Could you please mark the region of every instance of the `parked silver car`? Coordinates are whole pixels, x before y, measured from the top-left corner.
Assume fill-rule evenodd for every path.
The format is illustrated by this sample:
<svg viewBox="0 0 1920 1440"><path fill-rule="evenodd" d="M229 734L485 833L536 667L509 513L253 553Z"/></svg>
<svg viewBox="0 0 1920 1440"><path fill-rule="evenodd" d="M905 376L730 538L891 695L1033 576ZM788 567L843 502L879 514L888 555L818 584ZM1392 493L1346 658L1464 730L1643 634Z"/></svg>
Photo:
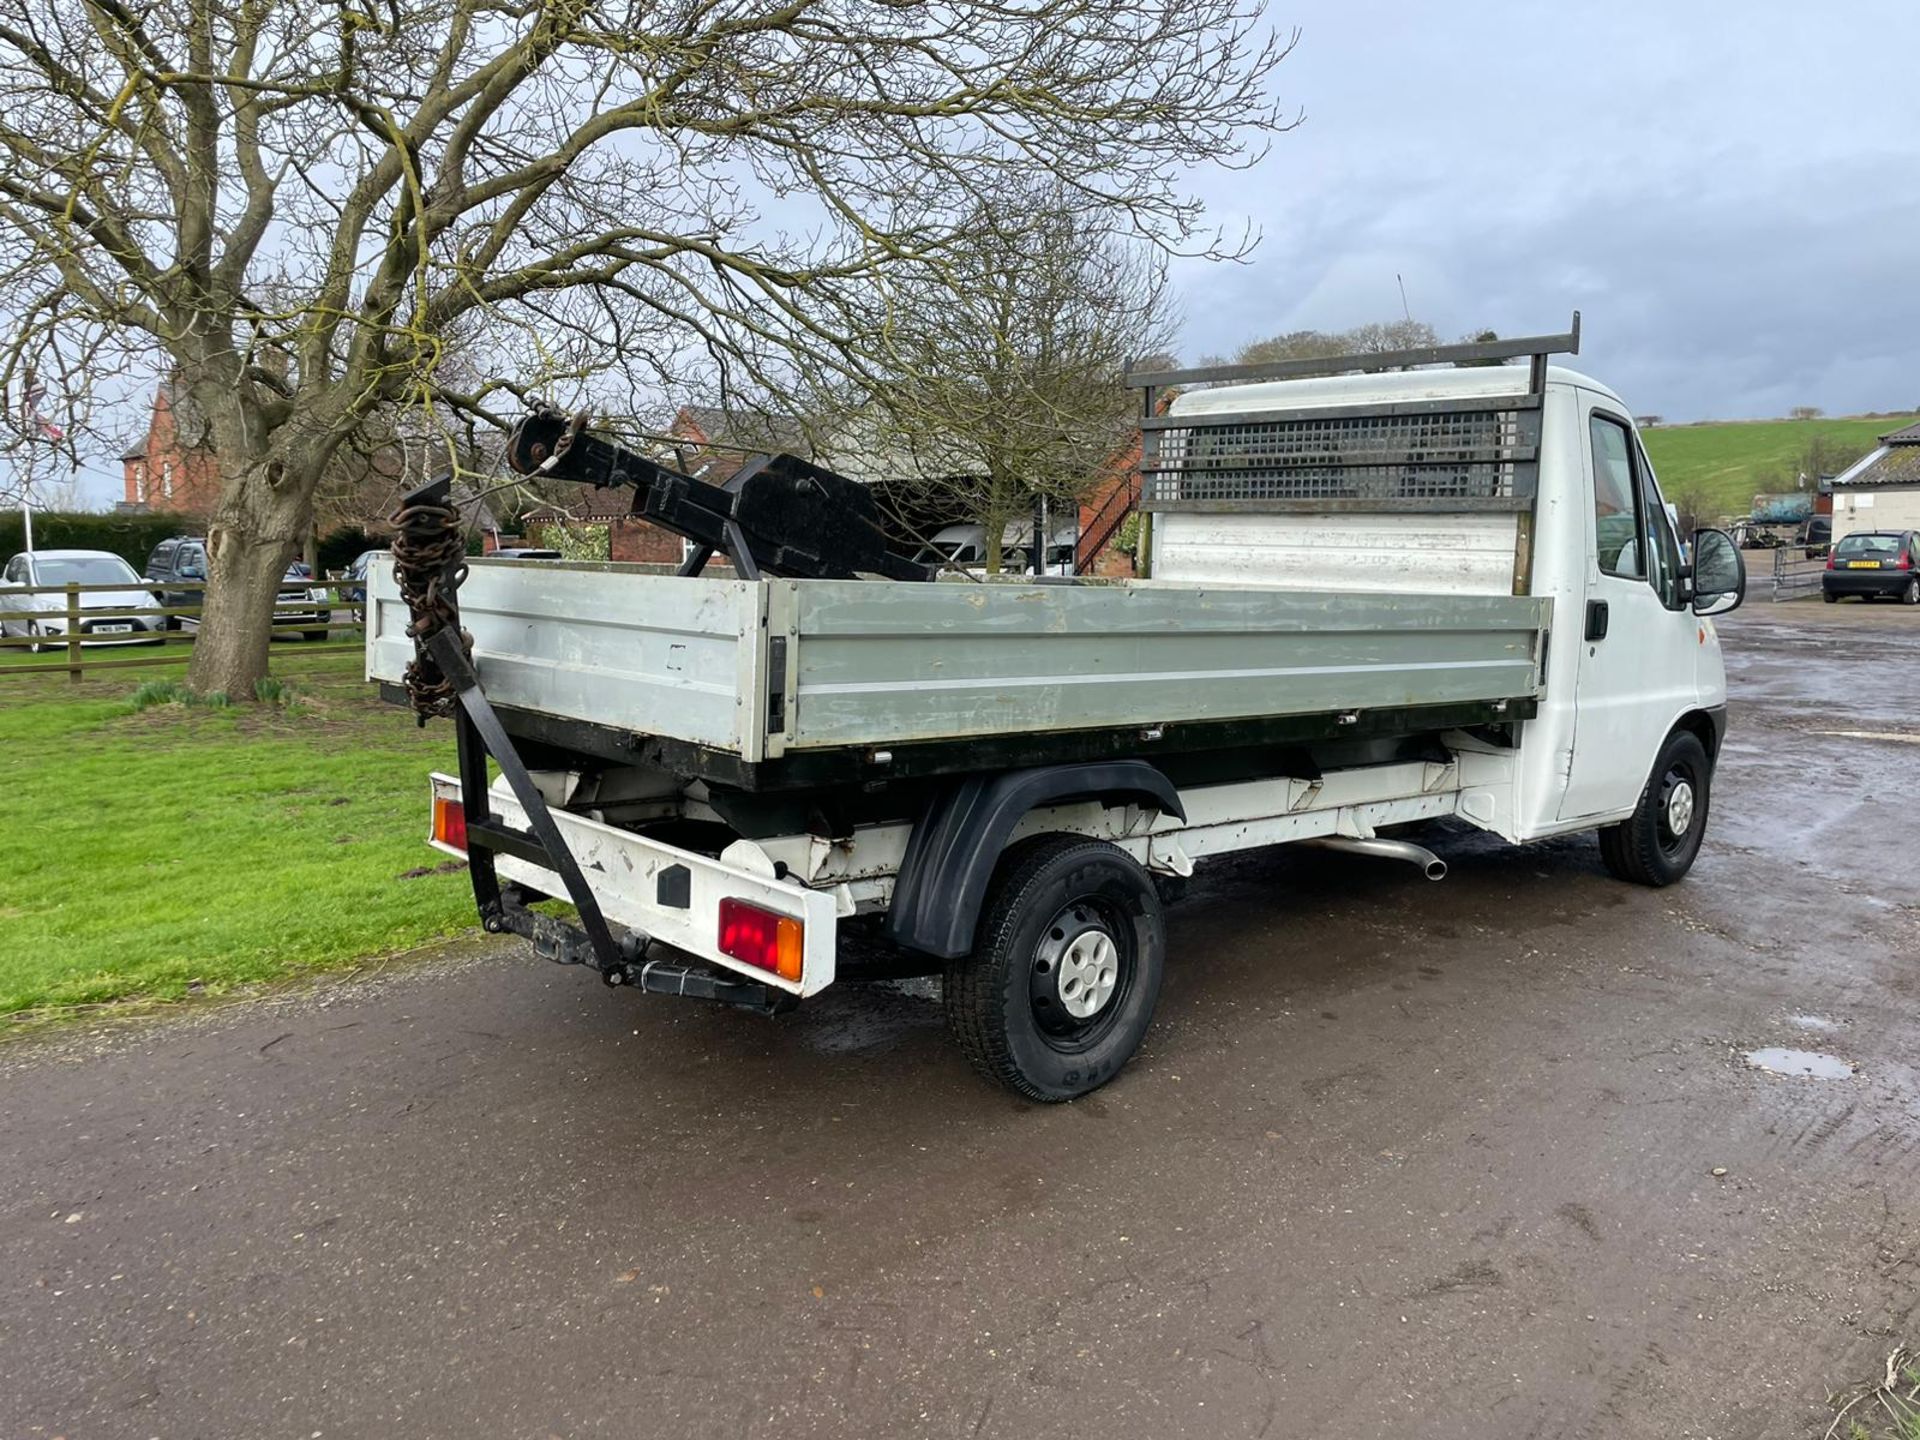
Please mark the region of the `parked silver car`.
<svg viewBox="0 0 1920 1440"><path fill-rule="evenodd" d="M76 596L80 631L86 644L156 643L164 625L155 595L129 563L109 551L66 549L29 551L13 556L0 575L0 614L22 617L0 621L0 635L29 637L29 649L38 652L44 643L64 644L69 621L68 600L64 593L22 593L34 587L76 585L83 587L113 586L106 590L85 588Z"/></svg>

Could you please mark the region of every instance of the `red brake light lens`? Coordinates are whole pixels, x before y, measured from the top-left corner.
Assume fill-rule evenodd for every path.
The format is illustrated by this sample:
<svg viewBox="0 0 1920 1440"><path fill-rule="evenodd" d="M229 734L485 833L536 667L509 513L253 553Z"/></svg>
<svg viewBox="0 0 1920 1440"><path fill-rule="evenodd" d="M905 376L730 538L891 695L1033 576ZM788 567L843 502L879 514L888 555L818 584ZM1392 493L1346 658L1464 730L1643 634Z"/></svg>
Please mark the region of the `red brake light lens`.
<svg viewBox="0 0 1920 1440"><path fill-rule="evenodd" d="M719 904L719 950L728 956L791 981L800 981L802 971L804 928L799 921L735 898L725 898Z"/></svg>
<svg viewBox="0 0 1920 1440"><path fill-rule="evenodd" d="M435 795L432 804L432 839L464 853L468 847L465 815L463 801Z"/></svg>

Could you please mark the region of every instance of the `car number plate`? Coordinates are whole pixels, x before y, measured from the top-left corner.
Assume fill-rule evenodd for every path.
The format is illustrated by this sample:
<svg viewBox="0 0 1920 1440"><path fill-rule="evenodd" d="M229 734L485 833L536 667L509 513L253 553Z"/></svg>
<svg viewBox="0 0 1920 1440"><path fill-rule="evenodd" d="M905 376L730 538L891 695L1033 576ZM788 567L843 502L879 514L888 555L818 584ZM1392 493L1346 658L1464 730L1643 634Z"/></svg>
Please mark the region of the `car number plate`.
<svg viewBox="0 0 1920 1440"><path fill-rule="evenodd" d="M1878 561L1851 561L1847 563L1849 569L1877 569L1881 566Z"/></svg>
<svg viewBox="0 0 1920 1440"><path fill-rule="evenodd" d="M93 627L94 633L129 633L134 627L130 624L122 623L120 624L101 624Z"/></svg>

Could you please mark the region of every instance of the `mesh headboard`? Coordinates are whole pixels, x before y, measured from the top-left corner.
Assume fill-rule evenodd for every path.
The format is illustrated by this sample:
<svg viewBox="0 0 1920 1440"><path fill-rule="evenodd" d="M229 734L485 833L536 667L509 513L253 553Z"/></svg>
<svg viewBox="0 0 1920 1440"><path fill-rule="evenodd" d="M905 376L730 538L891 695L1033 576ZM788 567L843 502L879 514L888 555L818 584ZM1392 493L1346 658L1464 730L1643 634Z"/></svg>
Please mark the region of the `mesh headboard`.
<svg viewBox="0 0 1920 1440"><path fill-rule="evenodd" d="M1144 422L1142 508L1157 511L1515 511L1531 509L1537 486L1541 411L1539 395L1526 394L1286 412L1204 413L1153 417Z"/></svg>

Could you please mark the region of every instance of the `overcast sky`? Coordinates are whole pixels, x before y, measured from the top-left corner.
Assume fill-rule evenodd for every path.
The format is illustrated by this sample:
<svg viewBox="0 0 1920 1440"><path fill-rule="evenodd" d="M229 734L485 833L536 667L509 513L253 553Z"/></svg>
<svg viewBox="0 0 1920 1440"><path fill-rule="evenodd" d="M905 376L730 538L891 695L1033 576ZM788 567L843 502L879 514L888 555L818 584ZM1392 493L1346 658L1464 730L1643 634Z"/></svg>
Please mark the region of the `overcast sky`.
<svg viewBox="0 0 1920 1440"><path fill-rule="evenodd" d="M1275 0L1268 16L1302 33L1275 86L1306 118L1254 172L1203 180L1217 217L1250 219L1265 237L1246 266L1180 266L1188 356L1299 328L1341 328L1401 313L1395 274L1404 275L1411 311L1450 339L1486 326L1508 335L1563 331L1573 308L1583 311L1586 344L1576 365L1616 387L1636 411L1678 419L1771 416L1805 403L1836 413L1920 407L1920 0L1616 0L1609 4L1506 0Z"/></svg>
<svg viewBox="0 0 1920 1440"><path fill-rule="evenodd" d="M1577 365L1616 387L1636 411L1680 419L1771 416L1805 403L1836 413L1920 407L1920 0L1615 0L1607 5L1555 0L1277 0L1267 11L1275 26L1300 28L1300 46L1276 74L1277 93L1306 116L1255 171L1198 177L1219 221L1257 226L1264 238L1247 264L1176 266L1186 321L1181 349L1188 359L1300 327L1339 329L1399 314L1399 273L1413 314L1451 338L1488 326L1508 335L1559 331L1579 307L1587 338ZM84 495L102 506L120 497L118 463L88 455Z"/></svg>

